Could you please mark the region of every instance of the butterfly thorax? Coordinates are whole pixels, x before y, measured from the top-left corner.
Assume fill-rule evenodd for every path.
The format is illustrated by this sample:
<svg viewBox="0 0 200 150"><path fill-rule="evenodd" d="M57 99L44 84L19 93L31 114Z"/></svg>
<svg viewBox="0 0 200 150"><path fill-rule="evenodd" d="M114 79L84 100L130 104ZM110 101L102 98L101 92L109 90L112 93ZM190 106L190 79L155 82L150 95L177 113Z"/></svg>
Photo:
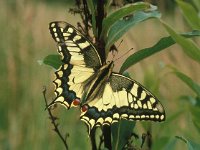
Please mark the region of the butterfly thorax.
<svg viewBox="0 0 200 150"><path fill-rule="evenodd" d="M87 103L91 101L97 97L97 96L100 97L103 95L103 90L106 84L109 80L109 78L112 72L114 66L113 62L114 61L110 62L104 65L94 74L94 78L90 81L87 84L86 90L84 95L84 99L83 101Z"/></svg>

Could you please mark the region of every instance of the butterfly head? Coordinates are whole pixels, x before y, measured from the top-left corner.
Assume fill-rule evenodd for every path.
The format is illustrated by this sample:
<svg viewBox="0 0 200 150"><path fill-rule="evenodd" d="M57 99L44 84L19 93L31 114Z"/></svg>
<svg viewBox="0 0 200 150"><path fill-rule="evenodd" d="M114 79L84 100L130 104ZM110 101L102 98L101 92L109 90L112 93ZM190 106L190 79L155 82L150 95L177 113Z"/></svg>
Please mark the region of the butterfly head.
<svg viewBox="0 0 200 150"><path fill-rule="evenodd" d="M108 68L112 70L114 66L114 61L108 61L106 64L105 66L104 64L105 68Z"/></svg>

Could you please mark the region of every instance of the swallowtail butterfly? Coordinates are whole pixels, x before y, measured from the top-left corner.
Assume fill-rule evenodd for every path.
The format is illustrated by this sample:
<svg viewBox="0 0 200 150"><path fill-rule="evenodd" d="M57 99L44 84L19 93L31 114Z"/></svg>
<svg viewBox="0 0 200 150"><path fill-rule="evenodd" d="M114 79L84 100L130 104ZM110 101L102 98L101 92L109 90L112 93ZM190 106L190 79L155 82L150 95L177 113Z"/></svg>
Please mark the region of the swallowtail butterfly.
<svg viewBox="0 0 200 150"><path fill-rule="evenodd" d="M165 112L163 107L157 98L138 82L132 79L112 71L113 67L113 62L106 63L101 61L101 58L93 44L73 26L65 22L60 21L58 22L51 22L49 25L49 29L53 39L57 42L58 52L61 55L63 64L60 67L55 73L56 78L54 79L56 99L52 103L59 103L63 105L68 109L74 106L80 105L81 111L80 119L88 125L89 131L95 126L110 125L115 122L117 122L121 119L134 120L140 120L165 121Z"/></svg>

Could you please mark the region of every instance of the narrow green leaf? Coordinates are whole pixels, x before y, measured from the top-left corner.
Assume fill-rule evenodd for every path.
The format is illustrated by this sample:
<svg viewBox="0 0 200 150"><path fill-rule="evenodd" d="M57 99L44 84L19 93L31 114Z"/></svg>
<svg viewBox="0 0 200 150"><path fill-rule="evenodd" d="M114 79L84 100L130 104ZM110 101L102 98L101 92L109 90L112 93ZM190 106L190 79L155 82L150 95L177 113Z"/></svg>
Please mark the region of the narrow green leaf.
<svg viewBox="0 0 200 150"><path fill-rule="evenodd" d="M164 150L174 150L177 142L178 141L174 138L170 140L169 141L163 149Z"/></svg>
<svg viewBox="0 0 200 150"><path fill-rule="evenodd" d="M155 139L156 142L153 142L152 150L160 150L164 149L165 146L169 143L170 139L170 137L165 137L167 136L163 137L160 137Z"/></svg>
<svg viewBox="0 0 200 150"><path fill-rule="evenodd" d="M184 137L180 136L175 136L176 138L187 144L187 141Z"/></svg>
<svg viewBox="0 0 200 150"><path fill-rule="evenodd" d="M192 141L193 140L188 140L187 146L188 144L188 150L200 150L200 144L197 143Z"/></svg>
<svg viewBox="0 0 200 150"><path fill-rule="evenodd" d="M179 34L187 38L191 38L195 36L200 36L200 30L194 30L190 32L183 33Z"/></svg>
<svg viewBox="0 0 200 150"><path fill-rule="evenodd" d="M130 17L130 18L126 20L126 19L116 21L116 22L110 29L108 33L108 35L105 41L107 41L106 44L106 56L108 53L110 48L118 39L122 37L122 35L126 33L130 28L139 23L148 19L153 18L160 18L161 16L161 14L157 11L153 11L147 12L139 11L133 14L135 15L131 16Z"/></svg>
<svg viewBox="0 0 200 150"><path fill-rule="evenodd" d="M123 72L131 66L144 59L152 55L165 49L166 48L170 47L171 45L175 44L175 42L172 38L172 37L168 36L170 37L165 37L160 39L155 45L149 48L145 48L141 50L138 51L127 58L123 64L120 69L120 72ZM187 38L195 37L196 36L200 36L200 31L196 30L195 31L189 32L188 32L181 34L183 36Z"/></svg>
<svg viewBox="0 0 200 150"><path fill-rule="evenodd" d="M103 20L103 27L101 35L101 39L102 38L106 39L108 31L113 24L117 21L124 17L133 13L133 12L146 9L150 7L150 4L149 3L137 2L139 3L129 4L123 7L112 13Z"/></svg>
<svg viewBox="0 0 200 150"><path fill-rule="evenodd" d="M191 58L199 63L200 63L200 49L193 41L189 40L178 34L168 25L166 23L162 22L163 25L168 32L174 40L175 41L180 45L185 53L186 54Z"/></svg>
<svg viewBox="0 0 200 150"><path fill-rule="evenodd" d="M105 7L106 13L108 13L110 6L112 2L112 0L106 0Z"/></svg>
<svg viewBox="0 0 200 150"><path fill-rule="evenodd" d="M96 24L96 15L95 6L93 0L87 0L87 3L89 8L91 12L90 12L92 15L92 23L93 33L95 37L97 37L97 33Z"/></svg>
<svg viewBox="0 0 200 150"><path fill-rule="evenodd" d="M56 69L58 69L62 64L62 63L60 55L53 54L51 55L46 56L43 60L43 63L52 67Z"/></svg>
<svg viewBox="0 0 200 150"><path fill-rule="evenodd" d="M192 120L194 125L199 133L200 135L200 116L199 118L200 111L200 107L196 106L192 106L190 110L190 111L192 115Z"/></svg>
<svg viewBox="0 0 200 150"><path fill-rule="evenodd" d="M133 132L133 128L135 127L135 122L126 120L121 120L120 122L112 124L111 126L112 138L113 139L112 144L112 149L115 150L119 150L123 148L127 142L130 137L132 132Z"/></svg>
<svg viewBox="0 0 200 150"><path fill-rule="evenodd" d="M176 0L176 1L181 9L185 18L193 29L197 29L200 30L200 16L199 18L198 13L195 9L190 3L186 2L185 2L182 0Z"/></svg>
<svg viewBox="0 0 200 150"><path fill-rule="evenodd" d="M195 99L195 97L188 95L182 95L178 98L182 101L185 100L186 102L190 102L188 103L194 106L197 105L198 105L197 99Z"/></svg>
<svg viewBox="0 0 200 150"><path fill-rule="evenodd" d="M198 119L198 121L194 120L193 119L193 123L200 135L200 123Z"/></svg>
<svg viewBox="0 0 200 150"><path fill-rule="evenodd" d="M200 98L200 85L193 81L191 78L184 74L176 70L174 70L173 73L175 73L178 78L180 79L190 87Z"/></svg>
<svg viewBox="0 0 200 150"><path fill-rule="evenodd" d="M197 143L191 140L189 140L183 137L177 136L175 136L176 138L183 142L187 144L188 150L200 150L200 144Z"/></svg>
<svg viewBox="0 0 200 150"><path fill-rule="evenodd" d="M182 109L180 110L179 110L171 115L167 117L167 120L161 124L161 128L162 126L163 128L167 126L170 126L171 123L179 117L181 116L179 115L181 115L186 111Z"/></svg>
<svg viewBox="0 0 200 150"><path fill-rule="evenodd" d="M200 1L198 0L193 0L193 2L199 13L200 9Z"/></svg>

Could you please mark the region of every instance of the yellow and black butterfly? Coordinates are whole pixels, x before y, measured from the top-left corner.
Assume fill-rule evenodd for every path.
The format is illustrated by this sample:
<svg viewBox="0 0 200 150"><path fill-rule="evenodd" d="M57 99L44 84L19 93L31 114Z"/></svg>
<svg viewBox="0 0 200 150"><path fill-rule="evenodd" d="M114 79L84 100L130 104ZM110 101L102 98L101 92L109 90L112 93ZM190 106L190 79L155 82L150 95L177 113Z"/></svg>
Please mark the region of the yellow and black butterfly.
<svg viewBox="0 0 200 150"><path fill-rule="evenodd" d="M50 32L53 38L57 42L58 52L61 55L63 64L60 67L55 73L56 79L54 80L56 97L53 103L60 103L69 109L71 107L80 105L81 111L80 119L84 121L88 125L89 131L95 126L110 125L115 122L117 122L121 119L134 120L140 120L165 121L165 112L163 107L157 98L139 83L132 79L112 71L113 67L113 62L106 63L102 63L100 56L91 42L73 26L65 22L60 21L58 22L51 22L49 26Z"/></svg>

